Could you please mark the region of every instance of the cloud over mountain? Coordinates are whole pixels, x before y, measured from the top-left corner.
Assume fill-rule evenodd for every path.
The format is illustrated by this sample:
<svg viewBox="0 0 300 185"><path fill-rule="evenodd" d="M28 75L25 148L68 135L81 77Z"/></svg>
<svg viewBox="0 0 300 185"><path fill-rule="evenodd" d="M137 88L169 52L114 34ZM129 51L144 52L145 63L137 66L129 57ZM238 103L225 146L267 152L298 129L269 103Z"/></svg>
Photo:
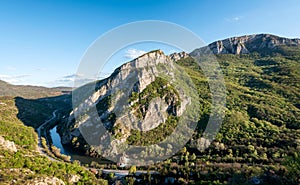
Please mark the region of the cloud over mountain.
<svg viewBox="0 0 300 185"><path fill-rule="evenodd" d="M135 49L131 49L133 48L129 49L128 49L125 54L125 58L130 59L134 59L146 53L146 51Z"/></svg>

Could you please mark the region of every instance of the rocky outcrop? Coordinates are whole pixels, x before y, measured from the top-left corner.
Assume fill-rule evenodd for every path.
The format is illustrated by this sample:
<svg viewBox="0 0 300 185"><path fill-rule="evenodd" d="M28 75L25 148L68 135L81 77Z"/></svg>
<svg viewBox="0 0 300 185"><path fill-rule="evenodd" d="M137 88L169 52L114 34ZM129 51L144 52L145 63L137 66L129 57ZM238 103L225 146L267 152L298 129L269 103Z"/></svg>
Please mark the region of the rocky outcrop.
<svg viewBox="0 0 300 185"><path fill-rule="evenodd" d="M191 56L196 56L200 54L201 53L211 52L213 54L248 54L252 52L264 52L264 51L269 49L273 49L279 46L298 46L300 43L300 39L294 39L284 38L276 36L269 34L256 34L252 35L247 35L239 37L234 37L214 42L205 47L197 49L190 53Z"/></svg>
<svg viewBox="0 0 300 185"><path fill-rule="evenodd" d="M178 53L173 53L169 55L170 59L173 61L177 61L181 59L184 59L189 57L189 54L185 52L180 52Z"/></svg>
<svg viewBox="0 0 300 185"><path fill-rule="evenodd" d="M139 129L143 131L146 131L151 130L155 128L166 121L167 117L166 110L167 112L168 106L161 98L155 98L150 103L144 119L143 122L139 122L141 123Z"/></svg>
<svg viewBox="0 0 300 185"><path fill-rule="evenodd" d="M0 103L1 106L6 106L8 104L1 102Z"/></svg>
<svg viewBox="0 0 300 185"><path fill-rule="evenodd" d="M70 184L72 184L76 183L80 180L80 176L77 175L67 174L66 173L65 177Z"/></svg>
<svg viewBox="0 0 300 185"><path fill-rule="evenodd" d="M0 149L1 147L4 148L6 150L12 151L13 152L17 152L17 149L14 142L6 140L1 136L0 137Z"/></svg>
<svg viewBox="0 0 300 185"><path fill-rule="evenodd" d="M174 61L188 57L188 54L183 52L167 56L160 50L156 50L145 54L134 60L124 64L115 70L109 77L94 84L95 91L93 91L84 99L81 98L81 93L73 95L77 105L71 113L62 133L62 144L68 144L72 143L73 138L78 138L83 128L91 128L89 136L87 143L93 143L100 139L102 141L109 140L108 136L102 133L108 130L119 139L114 139L110 145L116 146L111 150L117 150L117 146L125 142L129 136L131 129L143 131L151 130L164 123L170 115L175 116L180 116L191 102L190 98L185 94L183 90L174 90L175 77L175 73L180 74L180 80L186 80L181 82L187 84L188 80L184 79L184 75L175 66ZM96 107L98 111L89 111ZM96 137L102 135L101 139ZM181 87L177 84L177 88ZM102 126L106 128L99 128Z"/></svg>
<svg viewBox="0 0 300 185"><path fill-rule="evenodd" d="M55 177L38 177L33 179L28 183L26 184L28 185L65 185L65 184L62 180Z"/></svg>

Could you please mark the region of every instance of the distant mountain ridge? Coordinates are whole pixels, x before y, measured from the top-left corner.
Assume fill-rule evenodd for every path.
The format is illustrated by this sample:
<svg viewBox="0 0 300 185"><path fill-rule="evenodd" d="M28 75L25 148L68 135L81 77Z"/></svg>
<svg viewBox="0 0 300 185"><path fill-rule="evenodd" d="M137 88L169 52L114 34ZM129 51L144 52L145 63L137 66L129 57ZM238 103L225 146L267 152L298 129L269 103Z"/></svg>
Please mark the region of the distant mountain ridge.
<svg viewBox="0 0 300 185"><path fill-rule="evenodd" d="M207 51L208 48L213 54L249 54L255 52L261 53L267 50L273 50L277 48L279 46L299 46L300 44L300 39L297 38L293 39L281 37L270 34L254 34L252 35L248 35L236 37L233 37L222 40L216 41L212 43L205 47L199 48L190 53L191 56L195 56L206 51Z"/></svg>
<svg viewBox="0 0 300 185"><path fill-rule="evenodd" d="M51 96L55 96L71 92L72 88L68 87L59 87L49 88L40 86L22 85L13 85L1 80L0 81L0 96L10 96L15 97L19 96L25 98L39 98Z"/></svg>

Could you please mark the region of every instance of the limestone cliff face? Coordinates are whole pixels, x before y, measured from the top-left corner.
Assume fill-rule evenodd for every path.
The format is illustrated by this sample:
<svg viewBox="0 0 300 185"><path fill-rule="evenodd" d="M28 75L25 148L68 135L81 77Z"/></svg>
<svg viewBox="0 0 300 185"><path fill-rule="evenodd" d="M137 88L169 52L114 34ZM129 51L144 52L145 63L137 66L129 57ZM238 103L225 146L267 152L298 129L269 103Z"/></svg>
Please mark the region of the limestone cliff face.
<svg viewBox="0 0 300 185"><path fill-rule="evenodd" d="M276 36L269 34L256 34L252 35L247 35L239 37L234 37L214 42L208 45L208 47L214 55L215 54L248 54L252 52L259 52L268 49L273 49L277 47L278 46L284 46L282 45L291 46L296 46L300 44L300 39L292 39L284 38ZM200 48L195 50L190 54L193 56L197 55L201 52L206 51L204 50L208 48Z"/></svg>
<svg viewBox="0 0 300 185"><path fill-rule="evenodd" d="M175 70L173 61L189 56L186 53L176 54L169 56L165 55L161 50L157 50L145 54L134 60L124 64L118 68L107 78L96 83L94 87L95 90L91 92L85 100L79 100L81 95L77 95L78 105L73 109L65 126L64 132L62 132L62 143L67 144L71 143L73 138L81 136L79 127L83 125L88 126L98 122L113 134L118 135L117 144L125 142L130 133L130 129L135 129L143 131L147 131L155 128L166 121L169 115L180 116L184 111L186 106L190 104L190 99L185 95L183 91L177 91L172 88L171 80L174 80ZM170 81L159 79L166 75ZM97 107L97 111L91 112L92 108ZM92 135L101 135L101 131L97 132ZM104 140L107 138L101 138Z"/></svg>

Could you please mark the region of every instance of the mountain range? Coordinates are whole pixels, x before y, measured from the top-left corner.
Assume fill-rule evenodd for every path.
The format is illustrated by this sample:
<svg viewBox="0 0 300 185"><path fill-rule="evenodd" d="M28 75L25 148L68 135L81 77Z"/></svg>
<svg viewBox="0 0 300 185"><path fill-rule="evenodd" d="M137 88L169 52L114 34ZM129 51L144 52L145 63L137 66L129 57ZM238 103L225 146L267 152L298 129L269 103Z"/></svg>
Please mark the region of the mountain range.
<svg viewBox="0 0 300 185"><path fill-rule="evenodd" d="M242 136L240 141L231 142L223 131L234 125L242 132L248 133L252 127L259 129L258 125L275 129L280 133L289 135L300 128L299 93L299 71L295 69L299 67L300 50L299 46L300 40L283 38L268 34L259 34L232 38L215 42L205 47L196 49L189 54L183 52L166 55L159 49L145 54L117 68L109 78L93 83L95 89L81 100L82 96L76 97L76 104L68 119L63 121L59 131L62 137L62 142L85 152L89 151L91 155L98 153L92 150L87 143L92 143L96 145L100 143L107 143L111 135L115 140L109 153L117 153L121 145L127 145L148 146L154 143L161 142L166 137L171 135L182 116L181 114L192 105L191 94L187 95L185 84L195 84L199 98L196 102L200 102L199 118L196 132L190 142L189 146L203 145L206 141L201 140L201 134L204 130L211 108L211 97L206 77L192 57L198 56L202 52L206 52L208 47L215 56L223 71L227 90L227 109L224 123L217 143L223 143L227 148L235 151L244 149L235 149L233 143L244 145L252 139ZM81 131L85 126L89 127L88 137L84 137ZM108 130L107 134L100 138L95 137L102 134L104 130ZM179 73L184 80L177 79L172 81ZM275 144L284 154L285 146L279 146ZM251 132L251 137L264 138L255 134ZM273 136L284 143L289 141ZM124 93L130 100L122 100ZM268 146L267 142L261 141L263 146ZM97 111L90 113L94 106ZM163 155L164 151L154 156ZM76 91L87 88L83 86ZM93 119L99 117L98 122ZM99 148L105 148L105 144ZM194 83L189 83L189 79Z"/></svg>
<svg viewBox="0 0 300 185"><path fill-rule="evenodd" d="M0 133L6 143L13 141L18 152L0 150L0 164L3 169L24 169L45 175L53 175L67 182L67 177L63 176L64 173L76 173L82 182L89 182L88 177L96 178L85 170L90 168L129 169L125 167L119 167L112 163L107 165L94 162L88 168L82 169L78 167L78 162L58 164L45 158L36 157L36 147L38 138L31 127L37 129L49 119L51 124L44 126L46 141L51 145L49 130L55 125L61 137L62 144L77 155L101 158L106 157L116 162L141 165L147 160L154 160L169 155L169 159L139 169L149 170L146 176L130 175L126 179L135 176L140 182L162 184L170 178L179 183L220 184L293 184L299 184L300 118L300 46L300 39L290 39L268 34L258 34L230 38L214 42L205 47L195 49L190 53L183 52L166 55L160 50L154 50L120 66L107 78L87 84L72 91L68 88L49 88L29 86L16 86L0 81L0 95L5 97L0 97ZM195 59L201 58L200 62L210 65L210 58L206 58L206 54L213 54L223 73L226 90L226 102L225 115L222 124L213 141L203 138L212 108L212 94L210 90L209 80ZM177 130L189 128L194 132L187 132L189 140L183 140L179 137L170 137ZM98 173L98 177L114 182L115 176ZM53 147L44 143L46 149L58 153ZM7 175L0 167L0 181ZM139 147L135 151L123 149L129 146ZM20 170L14 177L19 176L27 180ZM50 169L64 168L57 173ZM151 170L155 170L158 174L149 174ZM30 127L20 124L20 120L24 123ZM73 98L73 110L70 104ZM64 93L70 93L70 95L60 95ZM182 143L186 144L181 150Z"/></svg>

